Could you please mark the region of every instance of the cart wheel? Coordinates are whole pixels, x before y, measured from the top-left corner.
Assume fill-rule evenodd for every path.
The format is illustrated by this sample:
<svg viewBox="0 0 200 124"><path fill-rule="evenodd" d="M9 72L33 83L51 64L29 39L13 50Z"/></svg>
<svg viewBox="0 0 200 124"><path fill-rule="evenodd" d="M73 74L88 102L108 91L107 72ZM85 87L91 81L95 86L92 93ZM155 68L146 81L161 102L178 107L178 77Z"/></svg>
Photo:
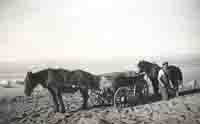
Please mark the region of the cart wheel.
<svg viewBox="0 0 200 124"><path fill-rule="evenodd" d="M114 95L114 101L113 99L114 103L114 107L122 106L123 103L125 106L126 102L126 98L129 91L129 88L127 87L121 87L119 88L118 88Z"/></svg>

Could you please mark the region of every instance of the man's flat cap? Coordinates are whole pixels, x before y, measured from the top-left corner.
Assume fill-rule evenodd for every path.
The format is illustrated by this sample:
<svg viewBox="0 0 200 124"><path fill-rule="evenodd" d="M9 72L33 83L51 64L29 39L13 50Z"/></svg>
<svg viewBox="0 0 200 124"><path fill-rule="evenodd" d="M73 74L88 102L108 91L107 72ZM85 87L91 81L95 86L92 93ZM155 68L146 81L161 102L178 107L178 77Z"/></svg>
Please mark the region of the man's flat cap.
<svg viewBox="0 0 200 124"><path fill-rule="evenodd" d="M161 64L163 65L168 65L168 62L166 61Z"/></svg>

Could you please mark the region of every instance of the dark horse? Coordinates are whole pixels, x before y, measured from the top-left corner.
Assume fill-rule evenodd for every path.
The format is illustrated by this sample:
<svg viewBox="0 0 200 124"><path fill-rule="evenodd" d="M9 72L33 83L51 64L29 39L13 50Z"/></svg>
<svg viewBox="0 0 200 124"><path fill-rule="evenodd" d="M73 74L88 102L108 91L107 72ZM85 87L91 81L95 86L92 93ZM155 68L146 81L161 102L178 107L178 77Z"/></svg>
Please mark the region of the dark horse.
<svg viewBox="0 0 200 124"><path fill-rule="evenodd" d="M105 94L111 94L114 99L112 100L112 104L116 105L116 98L114 97L118 97L120 96L125 98L125 101L122 103L120 103L121 105L124 104L124 105L130 102L132 98L130 100L130 97L125 93L131 93L129 92L130 90L128 89L130 89L134 90L135 87L135 93L136 94L132 93L131 94L135 96L134 98L138 97L137 101L136 98L135 101L145 102L143 98L144 98L145 95L148 95L148 88L146 80L144 80L144 74L137 74L134 76L128 76L124 73L122 73L114 77L112 77L112 81L108 80L107 81L105 84L108 84L104 87L105 86L101 86L107 90L105 90ZM122 102L121 100L120 102ZM109 84L111 85L108 85ZM109 92L110 91L112 92Z"/></svg>
<svg viewBox="0 0 200 124"><path fill-rule="evenodd" d="M82 95L83 99L83 108L87 108L87 101L89 97L88 93L88 89L98 88L99 83L99 77L89 73L82 70L77 70L71 71L63 69L55 69L49 68L35 73L29 72L27 72L27 74L25 78L25 86L24 93L28 96L30 96L34 88L39 84L41 84L45 89L46 87L52 96L55 109L54 110L55 112L59 112L63 113L65 112L65 108L62 97L62 93L73 93L79 90ZM60 111L59 109L60 106Z"/></svg>
<svg viewBox="0 0 200 124"><path fill-rule="evenodd" d="M161 68L160 66L154 63L151 63L147 61L142 60L144 61L140 61L137 65L140 71L141 72L145 72L148 76L150 79L152 83L155 95L158 95L159 87L158 77L158 73ZM178 88L181 83L182 85L183 80L182 73L179 67L177 67L173 65L169 65L167 73L167 78L172 82L174 90L175 88L178 93Z"/></svg>
<svg viewBox="0 0 200 124"><path fill-rule="evenodd" d="M134 86L138 87L136 88L136 92L139 93L143 90L143 88L147 83L144 78L145 75L141 73L142 74L137 74L134 76L127 76L123 74L119 75L116 77L115 78L113 83L114 87L113 85L114 88L112 88L116 91L118 88L123 87L128 87L132 88Z"/></svg>

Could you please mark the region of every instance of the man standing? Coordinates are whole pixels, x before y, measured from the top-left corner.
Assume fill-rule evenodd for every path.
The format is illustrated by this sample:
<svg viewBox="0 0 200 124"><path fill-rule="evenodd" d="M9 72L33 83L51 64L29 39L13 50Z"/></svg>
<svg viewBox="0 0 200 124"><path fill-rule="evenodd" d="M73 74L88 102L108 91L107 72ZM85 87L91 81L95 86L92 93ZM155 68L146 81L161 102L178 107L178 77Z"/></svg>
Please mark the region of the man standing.
<svg viewBox="0 0 200 124"><path fill-rule="evenodd" d="M168 93L168 89L167 89L169 85L169 82L167 74L168 64L168 62L163 62L162 66L162 70L161 68L158 74L158 78L159 84L160 89L159 87L161 93L162 99L163 100L168 100L168 96L169 98Z"/></svg>

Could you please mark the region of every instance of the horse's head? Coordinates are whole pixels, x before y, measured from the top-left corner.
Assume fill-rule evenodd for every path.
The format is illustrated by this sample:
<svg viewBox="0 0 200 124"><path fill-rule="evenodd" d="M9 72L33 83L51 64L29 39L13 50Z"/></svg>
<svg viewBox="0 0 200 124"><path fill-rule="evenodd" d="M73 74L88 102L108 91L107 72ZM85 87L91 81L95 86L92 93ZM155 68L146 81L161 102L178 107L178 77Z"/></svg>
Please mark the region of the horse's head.
<svg viewBox="0 0 200 124"><path fill-rule="evenodd" d="M32 72L27 72L24 82L25 86L24 91L25 95L30 96L33 91L34 87L35 88L37 84L37 82L33 81L33 76Z"/></svg>
<svg viewBox="0 0 200 124"><path fill-rule="evenodd" d="M147 62L143 60L142 60L140 61L139 61L137 65L139 72L139 73L144 72L145 72L145 67L146 69Z"/></svg>

